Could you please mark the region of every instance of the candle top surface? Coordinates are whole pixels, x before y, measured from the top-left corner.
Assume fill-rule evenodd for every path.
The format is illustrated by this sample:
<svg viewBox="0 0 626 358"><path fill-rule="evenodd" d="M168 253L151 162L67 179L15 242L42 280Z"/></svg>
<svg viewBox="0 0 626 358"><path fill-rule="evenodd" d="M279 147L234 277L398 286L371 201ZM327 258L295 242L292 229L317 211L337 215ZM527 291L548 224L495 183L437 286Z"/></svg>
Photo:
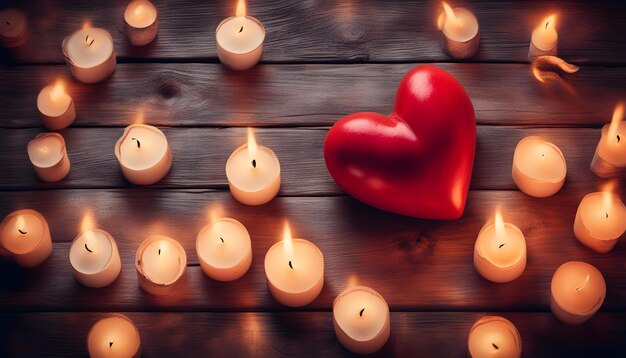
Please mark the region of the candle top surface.
<svg viewBox="0 0 626 358"><path fill-rule="evenodd" d="M598 154L605 160L614 165L621 167L626 167L626 121L620 121L616 126L616 131L614 135L609 136L610 124L605 125L602 129L602 136L598 146Z"/></svg>
<svg viewBox="0 0 626 358"><path fill-rule="evenodd" d="M612 240L619 238L626 230L626 207L617 194L613 193L594 192L587 195L582 199L579 207L580 213L580 218L592 237L597 239ZM610 199L608 202L604 199L607 194Z"/></svg>
<svg viewBox="0 0 626 358"><path fill-rule="evenodd" d="M106 267L113 257L113 248L112 237L107 233L101 230L86 230L74 239L70 248L69 257L72 266L78 271L84 274L93 274L101 271Z"/></svg>
<svg viewBox="0 0 626 358"><path fill-rule="evenodd" d="M169 147L166 136L157 128L152 126L135 124L127 127L117 144L116 153L120 155L118 158L123 165L134 170L144 170L155 166L167 153Z"/></svg>
<svg viewBox="0 0 626 358"><path fill-rule="evenodd" d="M88 334L87 340L88 350L91 357L105 357L109 358L114 357L133 357L140 347L140 335L135 325L127 318L121 315L114 315L100 320L93 325Z"/></svg>
<svg viewBox="0 0 626 358"><path fill-rule="evenodd" d="M11 8L0 11L0 35L7 38L12 38L20 36L24 32L26 28L26 19L25 15L21 10Z"/></svg>
<svg viewBox="0 0 626 358"><path fill-rule="evenodd" d="M454 15L454 19L444 13L445 18L442 26L442 30L446 37L457 42L465 42L471 40L478 34L479 28L479 24L477 19L473 13L464 7L453 8Z"/></svg>
<svg viewBox="0 0 626 358"><path fill-rule="evenodd" d="M576 314L584 315L594 311L597 307L601 306L604 300L606 292L606 283L600 271L590 264L582 262L572 261L563 264L554 273L551 283L551 290L553 299L557 302L559 306L568 312Z"/></svg>
<svg viewBox="0 0 626 358"><path fill-rule="evenodd" d="M248 16L234 16L223 20L218 26L216 30L216 40L219 46L229 52L237 54L245 54L253 51L263 44L265 36L265 30L262 24L255 18Z"/></svg>
<svg viewBox="0 0 626 358"><path fill-rule="evenodd" d="M134 0L129 3L125 10L124 14L124 18L127 23L131 26L137 28L143 28L147 27L151 25L156 21L157 15L157 10L151 2L147 0Z"/></svg>
<svg viewBox="0 0 626 358"><path fill-rule="evenodd" d="M249 234L245 227L241 223L236 220L228 218L221 218L206 226L199 232L196 243L197 252L200 257L211 266L218 268L229 268L234 266L246 258L251 250L251 242Z"/></svg>
<svg viewBox="0 0 626 358"><path fill-rule="evenodd" d="M12 213L4 220L1 234L2 244L6 249L15 254L24 254L33 250L43 238L45 230L45 226L42 220L45 220L37 213L31 210L22 210Z"/></svg>
<svg viewBox="0 0 626 358"><path fill-rule="evenodd" d="M519 357L521 353L522 345L521 339L517 328L508 320L502 317L494 316L485 316L475 323L469 333L468 346L469 352L472 357L489 357L498 358Z"/></svg>
<svg viewBox="0 0 626 358"><path fill-rule="evenodd" d="M532 44L540 50L544 51L548 51L552 49L557 45L558 39L558 33L555 27L555 17L556 16L552 15L542 21L540 25L535 28L532 33L531 40Z"/></svg>
<svg viewBox="0 0 626 358"><path fill-rule="evenodd" d="M184 272L186 264L186 255L181 245L177 242L167 237L158 235L153 235L146 240L140 247L140 265L144 276L152 282L161 285L169 285L175 282L181 277Z"/></svg>
<svg viewBox="0 0 626 358"><path fill-rule="evenodd" d="M256 192L266 187L275 181L280 175L280 164L274 152L267 148L262 146L258 146L258 150L254 158L256 162L256 167L252 165L247 145L243 145L234 151L229 158L226 165L226 173L229 182L234 184L238 189L248 192Z"/></svg>
<svg viewBox="0 0 626 358"><path fill-rule="evenodd" d="M63 89L61 85L50 85L43 88L40 92L37 98L37 106L40 112L51 117L57 117L64 114L70 106L72 99Z"/></svg>
<svg viewBox="0 0 626 358"><path fill-rule="evenodd" d="M520 172L536 180L554 182L558 182L564 179L567 171L565 158L559 148L553 144L535 136L530 136L521 140L517 145L514 154L514 164Z"/></svg>
<svg viewBox="0 0 626 358"><path fill-rule="evenodd" d="M376 337L383 330L389 319L389 308L387 303L382 296L372 289L367 287L357 286L346 290L335 299L333 306L333 316L335 321L344 332L353 339L359 341L368 341Z"/></svg>
<svg viewBox="0 0 626 358"><path fill-rule="evenodd" d="M88 27L77 31L68 37L63 44L63 51L66 57L70 60L72 64L78 67L87 68L93 67L101 64L108 60L113 53L114 49L113 41L110 33L106 30L98 28L92 28Z"/></svg>
<svg viewBox="0 0 626 358"><path fill-rule="evenodd" d="M65 143L61 135L54 133L44 133L37 136L28 143L27 150L30 159L33 164L34 165L40 168L48 168L53 166L60 162L65 155Z"/></svg>
<svg viewBox="0 0 626 358"><path fill-rule="evenodd" d="M495 224L488 224L480 232L475 244L476 249L479 255L487 260L492 264L501 268L507 268L515 265L525 256L526 250L526 244L524 236L521 232L515 225L508 223L504 223L503 232L498 234Z"/></svg>
<svg viewBox="0 0 626 358"><path fill-rule="evenodd" d="M266 254L264 263L266 275L269 281L282 291L293 293L305 292L315 286L323 276L324 272L324 260L321 251L312 243L306 240L300 239L292 239L292 252L288 253L285 246L285 242L281 241L273 245Z"/></svg>

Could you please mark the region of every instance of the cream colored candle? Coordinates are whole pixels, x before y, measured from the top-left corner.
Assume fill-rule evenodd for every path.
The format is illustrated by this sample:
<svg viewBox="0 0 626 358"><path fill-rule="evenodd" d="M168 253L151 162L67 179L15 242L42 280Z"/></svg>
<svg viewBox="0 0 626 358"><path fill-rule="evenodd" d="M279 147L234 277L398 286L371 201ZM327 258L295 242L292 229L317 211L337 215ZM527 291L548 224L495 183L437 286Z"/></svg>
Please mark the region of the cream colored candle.
<svg viewBox="0 0 626 358"><path fill-rule="evenodd" d="M157 295L164 295L172 293L176 291L176 285L180 280L186 270L187 260L184 248L176 241L168 237L160 235L150 235L138 248L135 261L140 286L147 292Z"/></svg>
<svg viewBox="0 0 626 358"><path fill-rule="evenodd" d="M324 258L319 248L309 241L301 239L292 239L289 226L285 224L283 240L273 245L266 254L264 264L269 291L278 302L286 306L295 307L303 306L313 302L319 295L324 285Z"/></svg>
<svg viewBox="0 0 626 358"><path fill-rule="evenodd" d="M538 137L534 136L530 136L521 140L517 145L514 153L512 169L512 174L514 181L520 190L528 195L536 197L547 197L555 194L561 189L564 183L567 171L566 161L561 151L557 146Z"/></svg>
<svg viewBox="0 0 626 358"><path fill-rule="evenodd" d="M618 195L607 190L603 192L597 192L586 195L579 204L574 223L574 232L577 239L586 246L599 253L606 253L612 250L619 238L623 235L626 230L626 208Z"/></svg>
<svg viewBox="0 0 626 358"><path fill-rule="evenodd" d="M52 243L48 224L43 215L36 211L31 209L21 209L13 212L6 216L0 224L0 243L3 248L8 251L17 264L26 268L32 268L38 266L46 260L50 255L52 251Z"/></svg>
<svg viewBox="0 0 626 358"><path fill-rule="evenodd" d="M471 57L476 53L479 43L479 25L478 21L472 12L465 8L459 7L453 9L447 2L442 2L444 11L438 18L438 26L442 33L442 42L444 51L450 56L456 58L467 58Z"/></svg>
<svg viewBox="0 0 626 358"><path fill-rule="evenodd" d="M27 23L25 14L20 10L13 8L9 8L0 11L0 41L2 45L8 48L14 48L23 45L26 41L27 28L26 23Z"/></svg>
<svg viewBox="0 0 626 358"><path fill-rule="evenodd" d="M226 163L226 173L231 194L240 202L247 205L260 205L268 202L276 196L280 188L280 164L276 156L273 151L265 147L257 145L252 129L248 127L248 144L240 147L233 152Z"/></svg>
<svg viewBox="0 0 626 358"><path fill-rule="evenodd" d="M28 143L27 150L30 160L38 177L43 181L48 182L54 182L59 181L66 177L70 170L70 162L66 150L64 138L59 133L41 133Z"/></svg>
<svg viewBox="0 0 626 358"><path fill-rule="evenodd" d="M66 93L62 81L57 81L54 85L50 85L43 88L40 92L37 99L37 107L43 123L46 128L50 130L59 130L70 126L74 121L76 117L76 113L74 103L71 97Z"/></svg>
<svg viewBox="0 0 626 358"><path fill-rule="evenodd" d="M119 162L122 172L128 181L137 185L150 185L155 183L162 179L170 170L172 163L172 157L170 148L166 136L157 128L152 126L141 124L134 124L127 127L115 146L115 154Z"/></svg>
<svg viewBox="0 0 626 358"><path fill-rule="evenodd" d="M384 346L390 335L390 316L388 304L380 294L371 288L362 286L358 286L345 289L333 302L333 322L336 335L341 344L347 349L357 354L367 354L375 352Z"/></svg>
<svg viewBox="0 0 626 358"><path fill-rule="evenodd" d="M93 28L87 24L84 28L65 38L62 44L62 49L67 63L74 78L79 81L85 83L95 83L100 82L111 76L115 69L116 63L113 40L109 32L103 29Z"/></svg>
<svg viewBox="0 0 626 358"><path fill-rule="evenodd" d="M220 23L216 30L216 40L218 57L223 65L235 70L246 70L256 65L261 60L263 49L263 44L265 37L265 30L260 21L253 17L246 16L246 9L245 0L238 0L236 16L227 18Z"/></svg>
<svg viewBox="0 0 626 358"><path fill-rule="evenodd" d="M556 15L551 15L543 20L538 27L535 28L532 34L528 57L530 63L535 57L543 55L550 55L557 56L558 40L558 34L555 27L556 21Z"/></svg>
<svg viewBox="0 0 626 358"><path fill-rule="evenodd" d="M87 347L90 357L95 358L136 358L141 357L142 353L140 334L137 328L129 318L120 314L113 314L100 320L94 324L88 333L87 338Z"/></svg>
<svg viewBox="0 0 626 358"><path fill-rule="evenodd" d="M136 46L143 46L153 41L157 35L158 29L158 15L157 10L153 4L147 0L132 0L127 6L124 13L124 18L126 31L126 35L130 43Z"/></svg>
<svg viewBox="0 0 626 358"><path fill-rule="evenodd" d="M210 277L219 281L230 281L238 279L248 271L252 260L252 252L250 236L247 230L239 221L229 218L220 218L203 228L199 233L196 240L196 248L202 270Z"/></svg>
<svg viewBox="0 0 626 358"><path fill-rule="evenodd" d="M500 316L485 316L478 320L473 326L470 331L468 341L468 348L469 356L473 358L517 358L521 356L522 346L522 341L519 332L512 322Z"/></svg>
<svg viewBox="0 0 626 358"><path fill-rule="evenodd" d="M591 170L598 176L602 178L621 177L626 176L626 122L622 121L624 110L624 103L619 103L616 107L614 111L611 123L604 126L601 132L601 138L597 146L591 165Z"/></svg>
<svg viewBox="0 0 626 358"><path fill-rule="evenodd" d="M84 217L82 227L82 231L74 240L71 245L69 252L69 257L75 278L82 284L88 287L98 288L107 286L116 280L120 273L121 269L121 262L118 248L114 239L108 232L102 230L90 228L92 225L87 223L89 216Z"/></svg>
<svg viewBox="0 0 626 358"><path fill-rule="evenodd" d="M504 222L499 211L496 211L495 222L486 224L481 230L475 243L474 254L474 265L476 270L486 279L497 283L502 283L511 281L519 277L525 269L527 260L526 247L526 242L523 233L514 225Z"/></svg>
<svg viewBox="0 0 626 358"><path fill-rule="evenodd" d="M575 261L571 261L561 265L554 274L551 283L551 299L550 306L553 313L559 320L569 324L580 324L591 318L598 310L602 306L606 293L606 286L605 281L600 271L588 263Z"/></svg>

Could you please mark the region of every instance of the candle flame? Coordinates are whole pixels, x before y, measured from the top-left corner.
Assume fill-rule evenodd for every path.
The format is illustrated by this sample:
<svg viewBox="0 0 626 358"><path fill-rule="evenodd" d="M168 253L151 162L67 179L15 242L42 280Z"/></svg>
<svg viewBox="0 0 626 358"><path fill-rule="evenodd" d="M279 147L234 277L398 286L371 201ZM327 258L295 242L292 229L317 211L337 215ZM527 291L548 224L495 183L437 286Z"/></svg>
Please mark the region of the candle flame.
<svg viewBox="0 0 626 358"><path fill-rule="evenodd" d="M289 224L286 220L284 224L283 239L285 253L287 257L292 257L294 249L293 248L293 243L291 231Z"/></svg>
<svg viewBox="0 0 626 358"><path fill-rule="evenodd" d="M83 23L82 29L84 29L91 28L92 26L91 21L87 20Z"/></svg>
<svg viewBox="0 0 626 358"><path fill-rule="evenodd" d="M219 202L215 202L208 207L207 212L207 216L209 220L209 222L214 222L220 218L224 216L224 210L223 205Z"/></svg>
<svg viewBox="0 0 626 358"><path fill-rule="evenodd" d="M505 227L503 219L501 213L499 209L497 209L495 213L495 228L496 236L499 238L504 238L505 236Z"/></svg>
<svg viewBox="0 0 626 358"><path fill-rule="evenodd" d="M556 22L556 14L553 14L549 16L542 21L542 25L541 27L545 30L551 29L555 28Z"/></svg>
<svg viewBox="0 0 626 358"><path fill-rule="evenodd" d="M587 275L583 283L580 285L576 287L576 291L579 291L585 287L588 283L590 279L590 274L587 274Z"/></svg>
<svg viewBox="0 0 626 358"><path fill-rule="evenodd" d="M602 215L608 215L608 212L612 206L613 202L613 193L616 185L616 181L610 181L602 187L602 204L605 212L602 213Z"/></svg>
<svg viewBox="0 0 626 358"><path fill-rule="evenodd" d="M247 144L249 159L251 163L255 168L256 166L256 162L252 164L255 160L258 152L258 147L252 127L248 127L248 135Z"/></svg>
<svg viewBox="0 0 626 358"><path fill-rule="evenodd" d="M145 114L143 110L139 110L135 118L134 123L135 124L144 124L145 122Z"/></svg>
<svg viewBox="0 0 626 358"><path fill-rule="evenodd" d="M456 21L456 16L452 8L446 1L442 2L442 3L445 15L446 15L446 22L448 19L452 21Z"/></svg>
<svg viewBox="0 0 626 358"><path fill-rule="evenodd" d="M93 243L95 239L93 231L92 231L96 226L94 215L92 209L87 209L83 215L81 222L81 229L80 227L81 235L85 242L85 247L88 251L93 252L94 250Z"/></svg>
<svg viewBox="0 0 626 358"><path fill-rule="evenodd" d="M619 124L623 117L624 113L624 103L620 101L616 106L614 110L611 122L608 131L608 137L609 143L620 143L617 139L617 135L618 135L617 131L619 126Z"/></svg>
<svg viewBox="0 0 626 358"><path fill-rule="evenodd" d="M50 92L50 96L52 100L52 101L56 102L60 100L64 93L65 93L63 84L60 80L55 83L55 84L53 88Z"/></svg>
<svg viewBox="0 0 626 358"><path fill-rule="evenodd" d="M245 0L238 0L236 11L236 16L239 17L245 17L246 15L246 5Z"/></svg>
<svg viewBox="0 0 626 358"><path fill-rule="evenodd" d="M348 288L353 287L358 285L358 279L356 275L355 274L351 274L347 279L347 285L346 285Z"/></svg>
<svg viewBox="0 0 626 358"><path fill-rule="evenodd" d="M17 231L21 230L21 232L27 232L27 231L24 226L25 226L25 220L23 215L18 215L17 214L15 223L16 229Z"/></svg>

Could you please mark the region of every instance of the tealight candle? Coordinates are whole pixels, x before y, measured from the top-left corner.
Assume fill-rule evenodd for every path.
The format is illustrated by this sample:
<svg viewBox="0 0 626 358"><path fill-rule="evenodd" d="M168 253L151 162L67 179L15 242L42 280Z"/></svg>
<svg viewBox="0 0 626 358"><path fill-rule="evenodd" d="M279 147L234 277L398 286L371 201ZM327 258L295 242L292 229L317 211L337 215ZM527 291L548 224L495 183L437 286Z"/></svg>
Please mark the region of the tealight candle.
<svg viewBox="0 0 626 358"><path fill-rule="evenodd" d="M245 70L251 68L259 62L262 56L265 34L265 30L260 21L253 17L246 16L246 9L245 0L238 0L236 12L236 16L227 18L220 23L216 30L216 40L218 57L223 65L235 70Z"/></svg>
<svg viewBox="0 0 626 358"><path fill-rule="evenodd" d="M158 20L157 11L153 4L147 0L132 0L125 9L124 15L126 35L131 44L137 46L143 46L153 41L157 35L158 29Z"/></svg>
<svg viewBox="0 0 626 358"><path fill-rule="evenodd" d="M234 151L230 156L226 164L226 173L228 180L231 194L241 203L249 205L260 205L269 201L275 197L280 188L280 164L277 157L273 151L265 147L257 145L252 129L248 127L248 142Z"/></svg>
<svg viewBox="0 0 626 358"><path fill-rule="evenodd" d="M472 327L469 334L468 343L468 348L469 356L473 358L482 358L486 357L495 358L517 358L521 356L522 347L522 343L520 335L514 324L510 321L503 317L497 316L485 316L478 320Z"/></svg>
<svg viewBox="0 0 626 358"><path fill-rule="evenodd" d="M512 281L521 275L525 269L527 259L525 238L522 232L516 226L509 223L504 223L500 212L496 210L495 222L486 224L481 230L475 243L474 254L474 264L475 268L484 278L493 282L500 283Z"/></svg>
<svg viewBox="0 0 626 358"><path fill-rule="evenodd" d="M532 33L531 41L529 49L528 58L530 63L535 57L543 55L550 55L557 56L558 38L558 34L555 27L556 15L551 15L542 21L541 23Z"/></svg>
<svg viewBox="0 0 626 358"><path fill-rule="evenodd" d="M347 289L334 299L333 308L333 322L336 335L341 344L347 349L357 354L367 354L375 352L384 346L390 335L390 316L388 304L380 294L371 288L362 286L356 286Z"/></svg>
<svg viewBox="0 0 626 358"><path fill-rule="evenodd" d="M606 293L606 283L600 271L588 263L575 261L571 261L561 265L554 274L551 283L551 300L550 305L552 313L560 320L569 324L580 324L591 318L598 310L602 306Z"/></svg>
<svg viewBox="0 0 626 358"><path fill-rule="evenodd" d="M43 181L48 182L56 182L66 177L70 170L70 162L66 150L64 138L59 133L40 133L28 143L27 150L30 160L38 177Z"/></svg>
<svg viewBox="0 0 626 358"><path fill-rule="evenodd" d="M157 128L152 126L141 124L134 124L127 127L115 146L115 154L119 162L122 172L128 181L137 185L150 185L155 183L162 179L170 170L172 163L172 157L170 148L166 136Z"/></svg>
<svg viewBox="0 0 626 358"><path fill-rule="evenodd" d="M27 28L26 25L26 16L22 11L14 8L10 8L0 11L0 41L2 45L8 48L14 48L23 45L26 41Z"/></svg>
<svg viewBox="0 0 626 358"><path fill-rule="evenodd" d="M605 178L617 177L626 175L626 122L621 121L624 113L624 103L619 103L616 107L614 111L611 123L604 126L601 132L601 138L597 146L591 165L591 169L598 177Z"/></svg>
<svg viewBox="0 0 626 358"><path fill-rule="evenodd" d="M324 284L324 258L319 248L309 241L301 239L292 239L289 227L286 223L283 240L273 245L266 254L264 264L268 287L271 294L278 302L286 306L297 307L309 304L319 296Z"/></svg>
<svg viewBox="0 0 626 358"><path fill-rule="evenodd" d="M111 76L115 69L116 63L113 40L109 32L103 29L85 26L83 29L77 31L63 40L62 46L63 54L73 76L77 80L84 83L95 83L100 82Z"/></svg>
<svg viewBox="0 0 626 358"><path fill-rule="evenodd" d="M196 248L202 270L210 277L219 281L230 281L238 279L248 271L252 260L252 253L251 242L249 234L245 227L239 221L229 218L221 218L204 227L198 234L196 242Z"/></svg>
<svg viewBox="0 0 626 358"><path fill-rule="evenodd" d="M88 287L98 288L107 286L116 280L120 273L121 269L121 262L120 257L116 243L112 236L107 232L102 230L90 228L82 231L74 240L71 245L69 253L69 257L75 278L82 284Z"/></svg>
<svg viewBox="0 0 626 358"><path fill-rule="evenodd" d="M618 195L607 190L603 192L597 192L586 195L579 204L574 223L574 232L577 239L586 246L599 253L606 253L612 250L619 238L623 235L626 230L626 208Z"/></svg>
<svg viewBox="0 0 626 358"><path fill-rule="evenodd" d="M534 136L530 136L521 140L517 145L514 154L512 168L512 177L519 189L528 195L536 197L546 197L556 194L562 187L565 180L567 169L566 161L561 151L557 146L538 137Z"/></svg>
<svg viewBox="0 0 626 358"><path fill-rule="evenodd" d="M442 42L444 51L451 57L463 59L471 57L476 53L479 43L479 25L478 21L472 12L465 8L459 7L454 9L447 3L443 1L444 12L438 17L438 26L442 33Z"/></svg>
<svg viewBox="0 0 626 358"><path fill-rule="evenodd" d="M74 121L76 117L76 113L74 103L71 97L65 92L63 84L59 81L55 84L44 87L40 92L37 98L37 107L43 123L46 128L50 130L59 130L70 126Z"/></svg>
<svg viewBox="0 0 626 358"><path fill-rule="evenodd" d="M21 209L13 212L6 216L0 224L0 243L3 248L8 251L15 261L21 266L27 268L32 268L37 266L44 262L50 255L52 251L52 243L48 224L43 215L36 211L31 209Z"/></svg>
<svg viewBox="0 0 626 358"><path fill-rule="evenodd" d="M139 282L142 289L149 293L156 295L164 295L172 293L176 291L176 285L185 272L187 261L186 254L183 247L176 241L168 237L160 235L152 235L142 242L137 251L135 261Z"/></svg>
<svg viewBox="0 0 626 358"><path fill-rule="evenodd" d="M142 353L140 334L137 328L129 318L120 314L113 314L96 322L89 331L87 337L87 347L90 357L95 358L109 358L113 357L136 358L141 357Z"/></svg>

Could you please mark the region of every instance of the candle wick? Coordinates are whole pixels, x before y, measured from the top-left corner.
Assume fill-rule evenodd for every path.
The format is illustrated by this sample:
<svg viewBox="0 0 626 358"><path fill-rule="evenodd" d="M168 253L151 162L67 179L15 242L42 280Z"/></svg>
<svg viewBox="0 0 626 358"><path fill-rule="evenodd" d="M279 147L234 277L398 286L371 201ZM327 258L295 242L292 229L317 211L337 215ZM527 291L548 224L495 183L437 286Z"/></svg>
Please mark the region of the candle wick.
<svg viewBox="0 0 626 358"><path fill-rule="evenodd" d="M620 135L618 133L617 138L617 142L620 143L621 139Z"/></svg>
<svg viewBox="0 0 626 358"><path fill-rule="evenodd" d="M546 31L549 24L550 21L547 21L545 25L545 26Z"/></svg>
<svg viewBox="0 0 626 358"><path fill-rule="evenodd" d="M507 244L505 243L503 243L499 245L499 248L501 248L505 245Z"/></svg>
<svg viewBox="0 0 626 358"><path fill-rule="evenodd" d="M109 347L111 348L113 344L113 343L111 340L109 343Z"/></svg>
<svg viewBox="0 0 626 358"><path fill-rule="evenodd" d="M161 249L158 250L158 255L161 255Z"/></svg>
<svg viewBox="0 0 626 358"><path fill-rule="evenodd" d="M95 39L92 39L90 43L89 40L89 35L86 35L85 41L88 42L88 46L90 46L94 43Z"/></svg>
<svg viewBox="0 0 626 358"><path fill-rule="evenodd" d="M136 138L130 138L133 140L137 142L137 147L140 148L140 141Z"/></svg>
<svg viewBox="0 0 626 358"><path fill-rule="evenodd" d="M365 308L362 308L360 311L359 315L361 316L359 317L362 317L364 312Z"/></svg>
<svg viewBox="0 0 626 358"><path fill-rule="evenodd" d="M252 165L255 169L256 167L257 163L256 165L256 161L254 158L252 161Z"/></svg>
<svg viewBox="0 0 626 358"><path fill-rule="evenodd" d="M88 252L94 252L88 248L87 244L86 242L84 246L85 248Z"/></svg>
<svg viewBox="0 0 626 358"><path fill-rule="evenodd" d="M243 30L243 25L238 32L241 33Z"/></svg>
<svg viewBox="0 0 626 358"><path fill-rule="evenodd" d="M224 243L225 242L223 238L221 236L220 238L221 242Z"/></svg>
<svg viewBox="0 0 626 358"><path fill-rule="evenodd" d="M492 345L495 349L499 349L499 347L494 343L492 343Z"/></svg>
<svg viewBox="0 0 626 358"><path fill-rule="evenodd" d="M605 219L608 219L609 215L608 216L608 212L605 212Z"/></svg>
<svg viewBox="0 0 626 358"><path fill-rule="evenodd" d="M292 261L290 259L289 263L288 263L290 268L293 269Z"/></svg>
<svg viewBox="0 0 626 358"><path fill-rule="evenodd" d="M7 25L11 25L11 23L7 20L5 20L5 22Z"/></svg>
<svg viewBox="0 0 626 358"><path fill-rule="evenodd" d="M23 235L27 234L27 232L23 231L20 229L18 229L18 233L19 232Z"/></svg>

